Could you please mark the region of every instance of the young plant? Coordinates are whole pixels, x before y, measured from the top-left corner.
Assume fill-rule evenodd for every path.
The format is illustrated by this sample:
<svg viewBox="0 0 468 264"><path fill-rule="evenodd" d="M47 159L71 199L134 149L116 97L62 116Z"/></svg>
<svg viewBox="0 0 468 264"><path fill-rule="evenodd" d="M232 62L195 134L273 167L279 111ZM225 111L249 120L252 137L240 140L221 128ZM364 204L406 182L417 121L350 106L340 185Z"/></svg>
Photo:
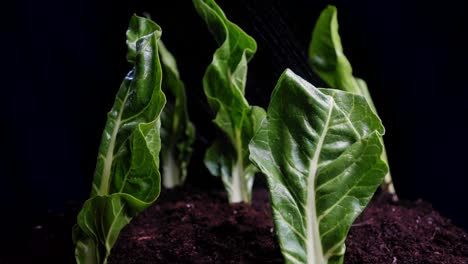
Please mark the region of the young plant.
<svg viewBox="0 0 468 264"><path fill-rule="evenodd" d="M331 89L318 89L287 69L280 78L273 92L265 120L250 144L250 158L267 177L276 229L281 249L287 263L330 264L342 263L345 250L345 239L351 225L367 204L388 171L387 164L381 159L382 147L381 139L384 129L378 117L363 97L352 93Z"/></svg>
<svg viewBox="0 0 468 264"><path fill-rule="evenodd" d="M350 92L364 96L375 113L377 112L365 81L353 76L351 64L344 54L340 37L338 32L337 9L333 6L329 6L322 11L313 31L312 38L309 48L309 57L310 63L313 69L330 87ZM385 177L384 185L384 189L393 194L397 199L390 172L390 170ZM381 157L388 163L385 147Z"/></svg>
<svg viewBox="0 0 468 264"><path fill-rule="evenodd" d="M108 115L107 122L103 133L90 197L84 204L77 218L77 222L73 230L73 240L75 244L75 254L77 263L83 264L106 263L111 250L122 228L130 222L132 218L149 206L156 200L160 192L159 155L161 146L160 135L160 115L166 100L161 88L161 82L162 72L158 52L158 43L161 33L160 27L150 20L136 16L132 16L127 34L127 43L128 47L127 60L133 64L133 68L124 79L117 94L114 104Z"/></svg>
<svg viewBox="0 0 468 264"><path fill-rule="evenodd" d="M187 108L187 99L183 82L180 79L175 59L169 51L167 50L162 41L159 41L159 52L162 64L163 75L162 84L162 88L167 97L167 102L161 115L161 138L162 142L161 153L162 173L163 185L167 188L173 188L184 183L187 173L187 169L193 149L191 148L195 138L195 129L189 118Z"/></svg>
<svg viewBox="0 0 468 264"><path fill-rule="evenodd" d="M225 134L225 138L218 139L207 151L205 157L205 164L213 175L221 177L228 194L230 203L251 202L251 191L256 168L249 160L249 153L248 146L249 142L258 128L265 115L265 111L261 108L256 106L250 106L244 96L247 74L247 64L256 51L256 41L236 25L229 21L219 6L212 0L193 0L196 10L206 23L209 29L220 46L215 52L211 63L206 70L203 80L204 90L210 107L216 114L214 122Z"/></svg>

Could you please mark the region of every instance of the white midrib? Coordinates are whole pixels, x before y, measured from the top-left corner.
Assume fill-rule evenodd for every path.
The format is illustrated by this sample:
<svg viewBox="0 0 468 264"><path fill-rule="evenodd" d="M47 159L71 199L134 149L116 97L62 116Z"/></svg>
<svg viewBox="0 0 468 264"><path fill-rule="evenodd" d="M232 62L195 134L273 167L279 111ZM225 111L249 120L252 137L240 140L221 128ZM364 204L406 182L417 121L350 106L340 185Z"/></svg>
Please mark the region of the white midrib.
<svg viewBox="0 0 468 264"><path fill-rule="evenodd" d="M230 198L230 202L233 203L239 203L243 201L243 196L244 198L243 191L243 184L242 179L243 175L242 174L243 169L242 160L238 159L233 166L232 171L232 193Z"/></svg>
<svg viewBox="0 0 468 264"><path fill-rule="evenodd" d="M178 166L175 160L173 151L173 147L171 146L167 152L163 157L162 162L163 162L162 166L163 172L163 186L169 189L176 187L176 186L181 184L181 180L180 171Z"/></svg>
<svg viewBox="0 0 468 264"><path fill-rule="evenodd" d="M107 195L109 192L109 187L110 183L109 180L111 172L114 155L114 152L116 139L120 126L122 115L125 105L127 99L129 94L127 89L127 92L121 104L121 111L119 111L118 115L115 121L112 133L110 138L109 145L104 161L104 166L101 178L100 186L99 191L99 195Z"/></svg>
<svg viewBox="0 0 468 264"><path fill-rule="evenodd" d="M316 213L315 181L318 168L318 161L324 142L328 130L334 104L334 101L331 97L330 105L328 112L327 118L324 125L322 133L319 138L313 158L310 163L307 187L307 201L306 205L307 215L306 214L307 232L306 236L307 262L309 264L326 264L327 260L323 253L320 236L318 225L318 221Z"/></svg>
<svg viewBox="0 0 468 264"><path fill-rule="evenodd" d="M232 193L230 199L230 203L236 203L243 202L247 203L249 202L247 194L248 190L246 190L246 185L244 177L245 177L244 172L244 166L242 158L242 148L241 133L239 129L236 133L236 147L237 159L232 169Z"/></svg>

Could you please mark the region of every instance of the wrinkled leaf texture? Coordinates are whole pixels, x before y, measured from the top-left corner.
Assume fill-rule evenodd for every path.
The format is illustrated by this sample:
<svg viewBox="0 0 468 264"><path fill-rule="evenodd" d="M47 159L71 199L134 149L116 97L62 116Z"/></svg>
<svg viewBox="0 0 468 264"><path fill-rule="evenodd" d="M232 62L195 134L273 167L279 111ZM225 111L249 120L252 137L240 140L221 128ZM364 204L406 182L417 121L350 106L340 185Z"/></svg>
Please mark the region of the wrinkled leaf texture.
<svg viewBox="0 0 468 264"><path fill-rule="evenodd" d="M322 12L314 28L309 48L309 60L313 70L331 87L337 89L350 92L364 96L375 113L377 112L365 81L359 78L353 76L352 66L344 54L340 36L338 30L337 10L335 6L328 6ZM395 191L389 170L385 178L385 188L391 193L395 193ZM388 163L388 160L384 144L384 150L381 157Z"/></svg>
<svg viewBox="0 0 468 264"><path fill-rule="evenodd" d="M161 30L159 26L150 20L136 16L132 16L127 34L127 43L128 47L127 60L134 66L123 81L118 92L113 106L108 115L99 150L92 188L91 196L84 204L78 215L76 224L73 231L73 239L76 246L75 250L76 262L82 264L107 263L107 258L122 228L129 223L132 218L146 208L156 200L160 192L159 155L161 146L160 135L160 114L165 103L165 97L161 89L161 69L158 53L158 41L161 35Z"/></svg>
<svg viewBox="0 0 468 264"><path fill-rule="evenodd" d="M216 176L221 176L231 202L250 202L252 185L256 169L249 160L248 144L265 116L265 112L262 108L255 106L250 106L244 96L247 76L247 65L256 51L257 46L255 40L236 25L227 19L224 13L214 0L193 0L195 8L206 24L220 47L215 51L212 62L208 67L203 78L204 90L211 108L216 114L214 122L225 134L225 138L218 139L207 151L205 157L205 163L210 172Z"/></svg>
<svg viewBox="0 0 468 264"><path fill-rule="evenodd" d="M251 159L267 177L272 203L273 215L281 249L287 263L306 263L311 264L342 263L345 250L345 239L352 223L365 207L381 182L388 169L386 163L381 160L382 145L380 139L384 129L379 119L362 96L333 89L318 89L287 69L280 78L273 92L266 119L250 144Z"/></svg>

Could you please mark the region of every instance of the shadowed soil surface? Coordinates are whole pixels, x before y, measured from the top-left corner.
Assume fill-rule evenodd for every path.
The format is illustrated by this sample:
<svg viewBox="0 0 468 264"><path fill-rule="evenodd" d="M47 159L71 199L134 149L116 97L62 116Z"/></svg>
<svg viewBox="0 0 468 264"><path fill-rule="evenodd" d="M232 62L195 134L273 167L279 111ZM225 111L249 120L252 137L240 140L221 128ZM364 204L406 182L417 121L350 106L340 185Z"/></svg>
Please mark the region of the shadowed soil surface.
<svg viewBox="0 0 468 264"><path fill-rule="evenodd" d="M136 218L122 233L113 250L109 263L230 263L283 263L270 213L268 193L264 190L257 190L254 194L252 207L245 204L229 205L223 192L206 192L183 189L164 192L155 205ZM345 263L451 263L468 263L468 234L441 216L428 204L420 201L393 203L388 195L378 195L351 228L347 241Z"/></svg>
<svg viewBox="0 0 468 264"><path fill-rule="evenodd" d="M170 191L163 191L156 203L134 219L121 233L109 259L109 264L183 263L284 263L274 230L267 191L259 189L254 192L252 205L241 204L229 205L223 191L208 191L185 187ZM432 209L430 205L422 201L394 203L387 195L378 194L352 227L346 241L347 247L345 263L362 264L394 264L398 263L425 264L457 264L468 263L468 234ZM71 229L80 205L70 204L66 213L58 214L51 211L25 220L29 224L16 228L11 228L0 237L0 264L23 263L34 263L63 264L74 263Z"/></svg>

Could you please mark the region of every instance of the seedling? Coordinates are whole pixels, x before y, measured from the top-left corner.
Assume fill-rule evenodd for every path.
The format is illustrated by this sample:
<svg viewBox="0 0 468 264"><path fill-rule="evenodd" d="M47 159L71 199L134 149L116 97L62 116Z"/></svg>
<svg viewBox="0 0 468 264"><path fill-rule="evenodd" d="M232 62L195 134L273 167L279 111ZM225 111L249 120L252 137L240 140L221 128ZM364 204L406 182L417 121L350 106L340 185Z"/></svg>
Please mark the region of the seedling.
<svg viewBox="0 0 468 264"><path fill-rule="evenodd" d="M191 148L195 138L195 129L189 118L187 107L187 99L184 84L180 78L175 58L167 49L161 40L159 42L159 53L161 58L163 74L162 84L162 88L167 97L167 101L165 106L161 115L161 138L162 142L161 153L163 187L172 188L183 185L187 175L187 169L193 149Z"/></svg>
<svg viewBox="0 0 468 264"><path fill-rule="evenodd" d="M73 230L73 240L75 244L75 253L77 264L94 264L106 263L111 250L122 228L129 223L131 219L153 203L159 195L160 191L159 155L161 149L160 130L160 115L166 101L165 96L161 89L162 72L158 52L158 44L161 34L160 26L148 19L133 15L127 34L127 43L128 47L127 60L133 64L133 68L124 79L117 94L114 104L108 115L107 122L103 133L90 197L84 204L77 218L77 222Z"/></svg>
<svg viewBox="0 0 468 264"><path fill-rule="evenodd" d="M231 203L250 202L254 174L259 170L267 176L275 225L282 252L287 263L330 264L342 264L344 255L346 236L353 222L366 206L377 188L389 172L382 138L384 130L364 81L353 76L349 62L343 54L337 28L336 9L330 6L322 13L314 31L310 52L311 63L314 69L333 89L318 89L288 69L282 74L272 94L267 114L262 108L249 105L244 95L247 76L247 65L257 49L256 41L228 19L214 0L193 0L193 4L220 46L215 52L203 78L203 85L209 106L216 114L214 122L223 133L206 151L205 164L212 174L221 177ZM128 60L134 67L124 79L108 117L102 138L90 197L83 206L73 231L76 259L79 264L105 263L123 227L156 200L160 192L159 155L162 161L164 186L171 188L180 185L184 182L191 153L195 130L188 117L186 94L174 58L160 40L161 28L149 19L133 16L127 34ZM162 89L170 96L168 105Z"/></svg>
<svg viewBox="0 0 468 264"><path fill-rule="evenodd" d="M225 136L216 140L207 151L205 157L205 164L211 173L216 176L220 176L228 193L230 203L244 202L250 203L254 176L257 169L249 160L249 153L248 146L249 142L258 128L265 115L265 111L261 108L256 106L250 106L244 96L247 76L247 64L254 54L257 47L255 40L236 25L227 19L224 13L214 0L193 0L196 10L206 23L210 31L220 46L214 53L212 62L208 67L203 78L204 91L210 107L216 114L215 123Z"/></svg>
<svg viewBox="0 0 468 264"><path fill-rule="evenodd" d="M342 263L345 250L345 239L351 225L366 206L388 171L387 163L381 159L383 148L381 141L384 129L378 117L363 96L332 89L318 89L287 69L280 78L273 92L265 120L250 144L251 159L267 177L276 229L281 249L287 263L298 263L319 264Z"/></svg>
<svg viewBox="0 0 468 264"><path fill-rule="evenodd" d="M336 7L332 6L328 6L321 14L317 22L313 31L312 38L309 48L309 57L310 63L313 69L330 87L358 94L364 96L375 113L377 112L365 81L359 78L353 77L352 68L350 63L344 54L341 41L338 30L337 11ZM387 172L384 183L383 188L394 195L394 199L397 199L390 171ZM388 163L385 147L381 157Z"/></svg>

